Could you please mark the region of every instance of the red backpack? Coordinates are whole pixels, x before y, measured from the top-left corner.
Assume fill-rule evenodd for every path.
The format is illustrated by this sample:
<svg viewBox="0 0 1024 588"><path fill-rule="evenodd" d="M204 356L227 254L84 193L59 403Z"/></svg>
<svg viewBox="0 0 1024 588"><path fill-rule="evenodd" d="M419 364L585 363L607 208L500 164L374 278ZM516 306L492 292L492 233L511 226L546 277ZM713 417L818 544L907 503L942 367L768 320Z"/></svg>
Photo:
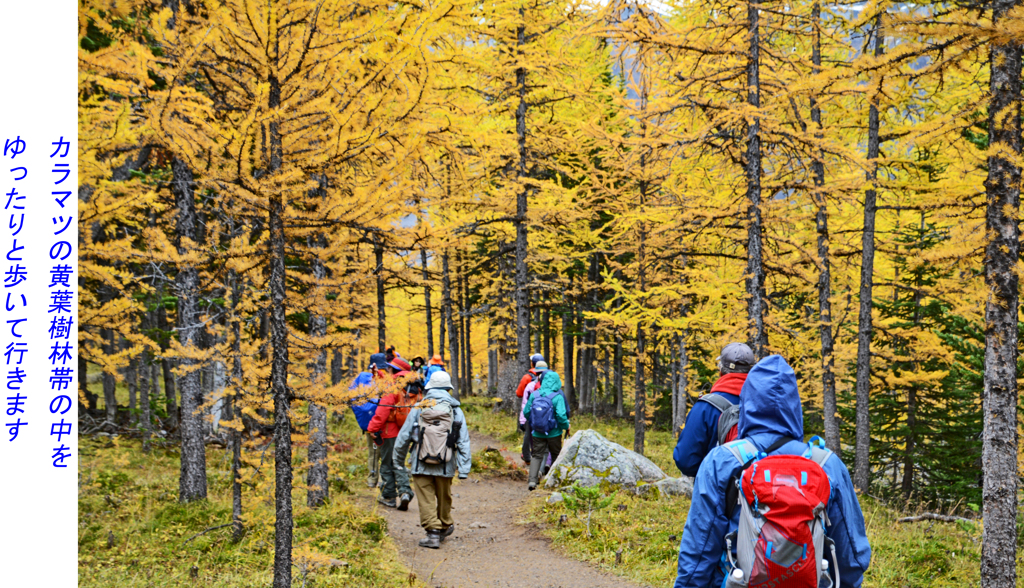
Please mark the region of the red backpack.
<svg viewBox="0 0 1024 588"><path fill-rule="evenodd" d="M730 520L737 506L741 509L738 530L726 537L727 573L734 574L736 569L742 571L744 584L750 588L816 588L820 585L830 585L829 581L819 584L823 574L828 574L829 562L823 562L827 550L831 551L833 565L837 564L834 545L825 535L825 528L828 524L827 507L830 496L830 482L822 467L832 454L816 436L803 455L768 455L793 439L783 438L761 453L749 440L736 441L726 445L741 465L738 475L730 481L726 504L726 513ZM838 565L832 567L837 587L839 586ZM731 558L734 545L736 549L736 562Z"/></svg>

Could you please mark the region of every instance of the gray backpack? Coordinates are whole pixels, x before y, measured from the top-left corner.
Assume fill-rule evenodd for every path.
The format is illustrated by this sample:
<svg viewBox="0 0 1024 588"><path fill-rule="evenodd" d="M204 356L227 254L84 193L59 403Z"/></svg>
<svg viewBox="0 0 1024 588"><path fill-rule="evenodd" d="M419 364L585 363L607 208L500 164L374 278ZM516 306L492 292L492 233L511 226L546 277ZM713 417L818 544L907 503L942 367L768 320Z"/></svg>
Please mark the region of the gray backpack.
<svg viewBox="0 0 1024 588"><path fill-rule="evenodd" d="M730 441L735 440L737 435L739 416L739 404L733 404L721 396L712 393L699 397L698 401L703 401L717 408L721 413L718 422L717 437L718 445L723 445Z"/></svg>
<svg viewBox="0 0 1024 588"><path fill-rule="evenodd" d="M445 464L450 461L455 452L456 443L462 423L455 421L453 408L448 402L438 402L435 406L421 410L418 419L419 436L418 441L418 459L421 463L433 465Z"/></svg>

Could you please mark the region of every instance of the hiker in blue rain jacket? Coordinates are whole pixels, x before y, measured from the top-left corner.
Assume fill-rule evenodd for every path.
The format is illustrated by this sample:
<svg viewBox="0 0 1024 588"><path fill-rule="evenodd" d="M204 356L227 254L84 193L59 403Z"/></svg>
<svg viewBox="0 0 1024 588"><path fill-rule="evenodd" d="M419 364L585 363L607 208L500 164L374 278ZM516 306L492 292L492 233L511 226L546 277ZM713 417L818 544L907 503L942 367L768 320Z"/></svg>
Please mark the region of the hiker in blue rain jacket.
<svg viewBox="0 0 1024 588"><path fill-rule="evenodd" d="M695 480L691 505L681 540L675 588L716 588L722 585L724 574L721 566L726 534L737 530L740 511L737 507L730 521L725 514L726 485L741 464L727 447L715 447L707 456L700 467ZM762 360L750 371L740 396L739 438L749 440L762 452L783 437L793 438L771 454L802 455L808 447L803 441L804 435L801 403L793 370L781 356L773 355ZM848 470L839 457L833 454L825 461L823 468L830 481L831 493L826 513L830 522L825 534L835 542L842 588L859 588L870 562L871 550L866 536L864 518Z"/></svg>

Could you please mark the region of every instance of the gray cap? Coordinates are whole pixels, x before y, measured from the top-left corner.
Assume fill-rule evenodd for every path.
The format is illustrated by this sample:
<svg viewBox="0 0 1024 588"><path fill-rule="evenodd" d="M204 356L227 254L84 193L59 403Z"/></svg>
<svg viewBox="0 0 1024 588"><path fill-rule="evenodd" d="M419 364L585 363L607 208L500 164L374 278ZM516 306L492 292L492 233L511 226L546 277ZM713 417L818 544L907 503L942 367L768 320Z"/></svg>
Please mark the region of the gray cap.
<svg viewBox="0 0 1024 588"><path fill-rule="evenodd" d="M716 360L721 373L747 373L753 366L756 363L754 355L750 347L743 343L733 342L724 347L720 355Z"/></svg>

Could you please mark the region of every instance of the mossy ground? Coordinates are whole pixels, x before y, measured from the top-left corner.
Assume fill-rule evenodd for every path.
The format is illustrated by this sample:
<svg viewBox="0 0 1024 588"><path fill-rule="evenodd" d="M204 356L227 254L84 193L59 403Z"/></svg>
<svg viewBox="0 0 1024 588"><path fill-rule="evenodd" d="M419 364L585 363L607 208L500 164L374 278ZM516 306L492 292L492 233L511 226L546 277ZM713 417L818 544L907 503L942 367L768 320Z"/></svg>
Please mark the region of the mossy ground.
<svg viewBox="0 0 1024 588"><path fill-rule="evenodd" d="M231 528L215 529L188 541L199 532L230 521L230 461L226 450L213 447L207 449L209 499L184 506L177 502L178 447L155 442L151 454L142 454L138 439L90 437L81 439L79 485L79 570L81 587L269 586L273 556L273 447L262 453L264 440L255 440L246 452L244 503L246 534L238 544L231 541ZM332 503L316 511L305 507L304 472L305 448L294 447L295 485L295 585L330 587L391 587L423 585L410 577L386 531L386 520L367 506L372 490L365 489L365 442L349 413L341 425L331 425ZM586 536L584 518L561 504L547 505L545 491L530 497L524 519L541 525L556 547L570 557L586 561L642 584L665 587L675 579L679 540L689 508L688 498L642 497L618 491L609 506L591 515L591 537ZM874 558L863 585L870 588L911 587L958 587L978 585L982 527L974 523L896 523L905 514L868 498L861 498ZM517 453L521 439L512 416L493 412L491 399L468 397L462 401L470 426L499 440L504 448ZM632 423L577 415L572 420L574 430L590 428L631 449ZM646 454L669 475L677 474L670 456L674 441L668 431L647 431ZM517 477L521 474L495 451L477 455L474 467L482 473ZM1018 586L1024 586L1024 566L1018 565ZM347 566L330 565L331 559L346 562ZM616 552L621 551L621 563L616 564Z"/></svg>
<svg viewBox="0 0 1024 588"><path fill-rule="evenodd" d="M84 437L80 439L79 504L79 585L83 587L147 587L196 586L265 587L271 584L274 549L274 477L273 446L262 452L266 440L255 440L243 456L250 465L243 471L245 535L237 544L231 540L231 527L212 530L194 538L197 533L231 521L231 477L228 451L211 446L207 448L208 500L187 504L178 504L178 447L155 442L150 454L143 454L139 440L126 438ZM304 447L294 446L294 586L327 588L423 586L410 577L386 531L386 519L376 511L365 483L365 443L350 413L341 424L331 426L329 459L332 483L330 504L315 510L306 507Z"/></svg>

